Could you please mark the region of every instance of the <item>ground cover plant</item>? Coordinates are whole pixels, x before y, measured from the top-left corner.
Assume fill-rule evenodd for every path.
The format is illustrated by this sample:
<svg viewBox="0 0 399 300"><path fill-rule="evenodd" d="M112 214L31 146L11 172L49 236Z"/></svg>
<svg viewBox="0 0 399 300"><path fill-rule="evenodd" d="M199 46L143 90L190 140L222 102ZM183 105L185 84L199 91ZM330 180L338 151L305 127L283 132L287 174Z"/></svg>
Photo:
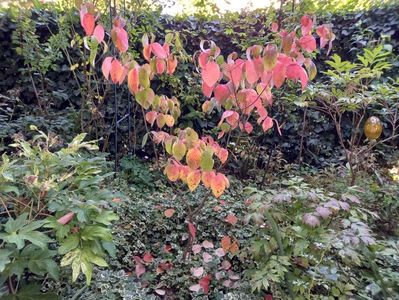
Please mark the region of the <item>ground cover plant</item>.
<svg viewBox="0 0 399 300"><path fill-rule="evenodd" d="M245 38L248 27L234 26L235 14L222 17L232 45L217 46L218 35L199 29L197 45L191 44L186 30L171 27L161 34L156 29L156 20L147 20L142 28L136 24L152 6L148 4L87 2L49 4L28 2L22 14L16 14L12 7L6 12L16 20L17 27L10 40L21 59L21 82L33 89L31 104L38 109L36 115L24 106L24 94L15 88L1 97L7 101L0 108L5 113L1 120L12 124L13 131L2 133L2 162L0 166L0 297L7 299L194 299L397 299L399 292L398 201L399 197L398 114L397 54L386 35L370 41L354 55L335 51L337 24L322 22L321 2L282 3L278 9L269 8L270 16L263 22L251 20L261 28L256 35ZM52 90L57 85L48 79L51 72L67 72L72 78L63 90ZM197 5L200 18L218 19L216 7L206 1ZM51 37L45 44L36 30L36 22L40 23ZM52 9L58 16L57 26L46 20ZM60 99L69 99L68 90L75 88L74 95L66 106ZM68 62L63 71L57 64L63 56ZM313 11L303 11L304 7L313 7Z"/></svg>

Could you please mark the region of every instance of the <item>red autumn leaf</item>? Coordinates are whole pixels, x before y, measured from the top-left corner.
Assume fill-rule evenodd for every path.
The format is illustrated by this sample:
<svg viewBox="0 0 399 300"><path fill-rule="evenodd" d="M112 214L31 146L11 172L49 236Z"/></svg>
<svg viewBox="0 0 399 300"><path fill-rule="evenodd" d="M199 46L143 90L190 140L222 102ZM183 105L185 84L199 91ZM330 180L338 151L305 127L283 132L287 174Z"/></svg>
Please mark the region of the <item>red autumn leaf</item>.
<svg viewBox="0 0 399 300"><path fill-rule="evenodd" d="M256 82L259 78L259 76L255 67L254 61L252 60L247 60L245 63L245 68L246 78L249 84L252 84Z"/></svg>
<svg viewBox="0 0 399 300"><path fill-rule="evenodd" d="M215 99L217 100L219 104L221 104L229 97L230 93L229 88L224 84L218 84L215 89L214 92Z"/></svg>
<svg viewBox="0 0 399 300"><path fill-rule="evenodd" d="M118 50L122 53L126 52L128 49L128 35L126 31L123 28L119 27L114 27L112 30L111 35L114 43Z"/></svg>
<svg viewBox="0 0 399 300"><path fill-rule="evenodd" d="M264 132L265 132L273 127L273 119L269 117L266 117L264 121L262 123L262 128Z"/></svg>
<svg viewBox="0 0 399 300"><path fill-rule="evenodd" d="M204 82L202 82L202 91L205 96L209 98L212 94L212 92L214 88L212 85L211 87L209 86Z"/></svg>
<svg viewBox="0 0 399 300"><path fill-rule="evenodd" d="M124 68L119 61L120 60L114 59L113 59L111 64L110 73L111 80L114 84L119 83L122 77L123 77L124 69Z"/></svg>
<svg viewBox="0 0 399 300"><path fill-rule="evenodd" d="M232 225L235 225L237 223L238 219L234 214L229 214L225 219L226 222Z"/></svg>
<svg viewBox="0 0 399 300"><path fill-rule="evenodd" d="M104 39L104 29L102 25L97 25L94 30L93 35L95 39L96 39L98 43L102 43L102 42Z"/></svg>
<svg viewBox="0 0 399 300"><path fill-rule="evenodd" d="M151 263L153 260L154 259L152 255L150 254L152 253L146 252L143 256L143 261L147 263Z"/></svg>
<svg viewBox="0 0 399 300"><path fill-rule="evenodd" d="M233 65L230 65L229 72L229 77L233 83L235 88L237 88L239 85L241 81L243 73L244 61L241 59L237 59L234 63Z"/></svg>
<svg viewBox="0 0 399 300"><path fill-rule="evenodd" d="M264 300L273 300L273 296L271 294L267 294L264 296Z"/></svg>
<svg viewBox="0 0 399 300"><path fill-rule="evenodd" d="M198 59L199 64L201 68L205 68L205 66L206 66L209 55L209 53L210 51L206 52L201 52Z"/></svg>
<svg viewBox="0 0 399 300"><path fill-rule="evenodd" d="M103 76L104 76L106 80L108 80L110 71L111 69L111 65L113 58L111 57L106 57L103 61L102 66L102 70Z"/></svg>
<svg viewBox="0 0 399 300"><path fill-rule="evenodd" d="M193 225L190 221L188 224L188 226L189 232L193 239L195 239L196 233L196 229L194 225L194 223Z"/></svg>
<svg viewBox="0 0 399 300"><path fill-rule="evenodd" d="M278 61L272 72L273 84L278 88L280 88L284 82L285 81L286 73L286 67L283 63L279 62Z"/></svg>
<svg viewBox="0 0 399 300"><path fill-rule="evenodd" d="M219 80L220 76L220 69L218 64L214 62L208 62L202 70L202 78L205 84L209 87L213 87L215 83Z"/></svg>
<svg viewBox="0 0 399 300"><path fill-rule="evenodd" d="M90 36L94 33L93 32L95 25L95 19L93 15L89 13L83 14L82 25L85 31L86 36Z"/></svg>
<svg viewBox="0 0 399 300"><path fill-rule="evenodd" d="M164 211L164 213L165 217L170 218L172 217L175 212L175 210L173 209L168 209Z"/></svg>
<svg viewBox="0 0 399 300"><path fill-rule="evenodd" d="M208 294L209 292L209 287L211 280L211 275L209 274L203 277L203 278L199 280L199 284L204 291L205 294Z"/></svg>
<svg viewBox="0 0 399 300"><path fill-rule="evenodd" d="M169 75L173 74L177 66L177 59L172 55L171 54L168 58L167 63L167 72Z"/></svg>
<svg viewBox="0 0 399 300"><path fill-rule="evenodd" d="M165 61L162 59L157 58L156 61L156 68L157 74L162 74L165 70L166 68Z"/></svg>
<svg viewBox="0 0 399 300"><path fill-rule="evenodd" d="M156 56L161 59L165 59L167 58L167 54L165 50L159 43L156 42L151 44L151 50L154 54Z"/></svg>
<svg viewBox="0 0 399 300"><path fill-rule="evenodd" d="M302 90L305 88L308 82L308 76L306 72L303 67L302 67L297 63L292 63L287 66L286 73L287 79L296 80L300 80L301 82Z"/></svg>
<svg viewBox="0 0 399 300"><path fill-rule="evenodd" d="M310 53L314 51L316 48L316 42L315 38L311 35L306 35L308 36L301 37L299 41L300 46L306 51Z"/></svg>
<svg viewBox="0 0 399 300"><path fill-rule="evenodd" d="M309 16L305 15L301 18L301 28L302 36L306 36L310 34L313 26L313 22L311 18Z"/></svg>
<svg viewBox="0 0 399 300"><path fill-rule="evenodd" d="M169 44L165 42L163 46L162 47L164 50L167 56L171 55L170 54L170 46Z"/></svg>
<svg viewBox="0 0 399 300"><path fill-rule="evenodd" d="M71 221L75 213L74 212L70 212L66 214L58 219L57 222L60 224L65 225Z"/></svg>
<svg viewBox="0 0 399 300"><path fill-rule="evenodd" d="M251 123L249 122L245 122L243 126L242 123L240 127L242 129L240 130L245 130L246 133L249 134L253 131L253 127Z"/></svg>
<svg viewBox="0 0 399 300"><path fill-rule="evenodd" d="M132 69L131 69L128 74L128 85L129 89L133 95L134 94L137 93L139 89L139 69L140 68L136 67Z"/></svg>
<svg viewBox="0 0 399 300"><path fill-rule="evenodd" d="M216 152L216 156L218 157L222 164L223 164L227 161L228 157L228 150L223 148L221 148Z"/></svg>

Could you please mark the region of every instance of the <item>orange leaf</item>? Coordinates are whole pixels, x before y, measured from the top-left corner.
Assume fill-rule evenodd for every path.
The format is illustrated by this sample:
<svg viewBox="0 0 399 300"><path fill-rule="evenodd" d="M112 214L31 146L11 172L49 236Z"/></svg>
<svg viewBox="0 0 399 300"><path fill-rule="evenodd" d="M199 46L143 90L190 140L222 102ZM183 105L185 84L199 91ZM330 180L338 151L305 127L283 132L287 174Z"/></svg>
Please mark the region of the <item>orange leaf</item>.
<svg viewBox="0 0 399 300"><path fill-rule="evenodd" d="M234 240L231 244L229 248L229 252L234 255L238 253L239 251L239 246L237 240Z"/></svg>
<svg viewBox="0 0 399 300"><path fill-rule="evenodd" d="M231 244L231 238L228 236L223 236L223 238L221 240L221 245L224 251L227 252L228 252L229 249Z"/></svg>
<svg viewBox="0 0 399 300"><path fill-rule="evenodd" d="M168 164L165 169L164 172L164 174L166 174L169 180L173 182L178 180L179 176L179 167L176 165L172 164Z"/></svg>
<svg viewBox="0 0 399 300"><path fill-rule="evenodd" d="M187 183L189 188L191 192L195 190L198 186L201 180L201 172L198 170L194 171L192 171L188 174L187 179Z"/></svg>
<svg viewBox="0 0 399 300"><path fill-rule="evenodd" d="M215 178L215 172L213 171L208 172L204 171L203 173L202 171L202 181L205 187L210 188L211 186L211 181L212 183L214 176Z"/></svg>
<svg viewBox="0 0 399 300"><path fill-rule="evenodd" d="M194 170L199 168L201 159L202 151L197 148L192 148L187 152L186 157L186 161L188 166L192 169L194 169Z"/></svg>
<svg viewBox="0 0 399 300"><path fill-rule="evenodd" d="M225 177L223 174L219 173L218 174L214 176L213 180L211 182L211 188L213 193L216 198L220 197L223 193L226 187L226 184Z"/></svg>
<svg viewBox="0 0 399 300"><path fill-rule="evenodd" d="M147 122L150 123L150 124L152 127L157 117L158 113L155 111L149 111L151 112L147 112L145 116Z"/></svg>

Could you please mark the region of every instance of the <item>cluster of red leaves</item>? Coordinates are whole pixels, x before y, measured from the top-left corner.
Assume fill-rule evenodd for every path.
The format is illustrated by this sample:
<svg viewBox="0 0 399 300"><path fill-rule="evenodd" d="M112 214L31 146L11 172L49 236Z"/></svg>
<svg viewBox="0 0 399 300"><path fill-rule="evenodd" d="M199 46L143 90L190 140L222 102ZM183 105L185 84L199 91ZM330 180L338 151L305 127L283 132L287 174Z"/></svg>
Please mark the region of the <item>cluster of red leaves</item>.
<svg viewBox="0 0 399 300"><path fill-rule="evenodd" d="M103 26L99 24L97 25L96 26L96 21L98 18L98 14L96 14L96 9L94 5L90 3L86 3L81 6L80 11L80 20L81 24L84 29L85 33L86 36L94 38L98 43L102 43L104 39L105 32Z"/></svg>
<svg viewBox="0 0 399 300"><path fill-rule="evenodd" d="M203 93L209 100L205 101L202 108L204 112L210 112L216 107L223 107L225 111L218 125L221 130L219 139L227 132L237 128L248 133L252 133L253 127L249 120L253 111L257 113L257 123L261 125L265 132L273 126L273 119L269 116L266 108L272 105L272 87L280 88L286 80L300 81L303 90L307 85L310 78L311 81L315 76L317 71L315 65L310 58L305 57L316 50L316 39L311 35L314 22L309 16L303 16L301 20L301 33L299 37L296 31L288 32L284 30L278 31L276 24L272 24L272 30L277 33L275 43L271 43L264 47L257 45L249 47L246 52L246 59L240 58L237 53L231 53L226 60L220 55L221 51L214 42L210 41L209 48L204 49L204 42L201 43L201 51L198 57L198 65L201 71ZM317 28L317 33L320 37L320 46L324 47L328 41L332 42L334 36L329 25L322 25Z"/></svg>
<svg viewBox="0 0 399 300"><path fill-rule="evenodd" d="M229 185L229 181L225 175L215 170L214 167L215 163L214 156L218 158L220 164L224 164L228 158L228 151L220 146L214 139L209 136L199 138L197 133L192 128L188 128L180 130L177 136L171 135L163 131L153 131L154 142L163 144L167 153L172 156L168 161L164 171L170 181L174 182L180 180L188 185L190 191L194 191L198 186L202 182L205 187L211 189L215 197L219 197Z"/></svg>

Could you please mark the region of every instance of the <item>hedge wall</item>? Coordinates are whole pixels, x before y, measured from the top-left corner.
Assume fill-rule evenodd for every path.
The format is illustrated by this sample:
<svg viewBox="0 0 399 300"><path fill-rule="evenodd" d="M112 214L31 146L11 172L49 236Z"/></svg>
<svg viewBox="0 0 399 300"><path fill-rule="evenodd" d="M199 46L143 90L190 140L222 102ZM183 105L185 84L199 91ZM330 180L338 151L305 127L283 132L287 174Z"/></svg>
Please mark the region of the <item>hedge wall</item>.
<svg viewBox="0 0 399 300"><path fill-rule="evenodd" d="M81 120L87 116L78 115L77 111L85 96L80 94L78 84L81 74L76 78L71 74L70 65L63 54L53 64L53 68L46 73L46 80L50 92L51 112L46 116L35 114L38 110L32 85L24 67L24 59L16 53L12 37L17 27L17 22L3 12L0 16L0 89L1 100L6 99L7 104L0 105L0 138L4 146L9 140L10 135L24 130L29 122L34 122L43 127L64 135L73 135L75 131L87 130L96 138L107 137L102 143L104 150L113 151L112 143L106 142L113 139L113 122L114 110L112 94L105 89L103 103L94 108L101 110L101 122L90 117L90 128L82 127ZM158 37L163 37L168 30L179 31L183 41L183 46L189 56L198 50L200 39L212 39L225 53L235 51L243 54L248 46L255 43L264 44L267 40L268 26L275 15L259 11L240 15L234 14L225 16L222 20L199 20L192 18L176 19L153 12L134 13L134 23L129 24L130 42L135 56L139 54L141 48L140 39L142 33L151 31ZM332 50L346 59L354 59L360 49L382 39L392 46L393 52L398 56L399 34L399 5L388 9L375 9L366 12L329 15L319 17L318 22L326 22L334 24L334 31L337 37ZM180 63L176 74L177 78L171 82L166 79L157 82L157 89L168 93L165 82L172 85L174 94L181 100L186 117L181 121L202 130L211 130L218 120L205 117L199 112L203 98L200 94L199 77L187 77L187 70L194 71L190 62ZM260 136L259 140L266 148L278 144L286 160L293 161L298 157L300 139L297 134L301 131L302 110L291 104L279 105L278 101L285 101L283 96L277 94L277 105L273 108L275 116L285 121L283 136ZM337 157L338 144L332 124L317 112L308 113L309 120L308 131L312 133L306 137L307 150L305 157L309 163L321 164ZM46 11L33 11L31 17L40 43L45 44L53 34L58 32L59 19L64 15ZM119 115L124 115L127 111L129 98L126 89L118 90L119 100ZM128 126L122 122L120 130L119 148L126 152ZM135 137L131 137L138 150L141 142L133 138L142 136L143 129L139 120L135 120ZM77 47L69 47L68 52L71 58L80 59ZM73 19L75 30L81 32L79 20L76 14ZM318 67L322 70L325 57L319 55ZM287 19L299 18L298 14L290 14ZM134 118L140 119L141 115L138 111ZM397 72L399 65L392 72Z"/></svg>

